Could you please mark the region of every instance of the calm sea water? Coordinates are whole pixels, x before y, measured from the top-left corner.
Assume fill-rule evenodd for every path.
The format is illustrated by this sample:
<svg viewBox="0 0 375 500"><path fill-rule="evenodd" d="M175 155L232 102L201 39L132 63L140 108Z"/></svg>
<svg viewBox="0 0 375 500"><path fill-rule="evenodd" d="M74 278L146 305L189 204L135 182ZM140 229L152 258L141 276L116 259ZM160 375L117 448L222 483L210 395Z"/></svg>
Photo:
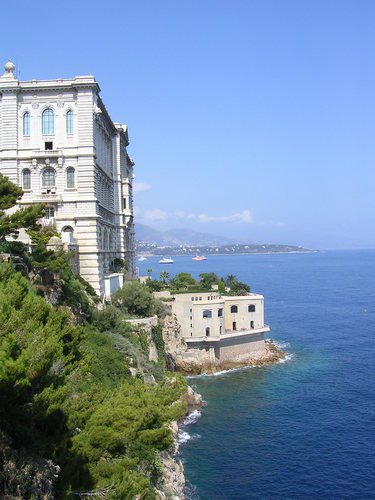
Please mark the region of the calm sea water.
<svg viewBox="0 0 375 500"><path fill-rule="evenodd" d="M200 272L213 271L220 275L233 274L252 285L253 290L265 294L266 320L271 326L271 337L283 345L292 356L286 363L260 368L250 368L221 375L190 378L190 382L203 396L207 404L198 420L184 429L192 438L180 447L187 478L192 488L191 497L202 499L246 499L251 498L274 499L343 498L364 499L375 498L375 251L334 251L316 254L263 255L241 256L214 256L205 262L197 263L186 257L175 258L175 264L168 266L159 265L155 258L139 264L141 273L152 267L154 278L163 270L173 273L187 271L197 276Z"/></svg>

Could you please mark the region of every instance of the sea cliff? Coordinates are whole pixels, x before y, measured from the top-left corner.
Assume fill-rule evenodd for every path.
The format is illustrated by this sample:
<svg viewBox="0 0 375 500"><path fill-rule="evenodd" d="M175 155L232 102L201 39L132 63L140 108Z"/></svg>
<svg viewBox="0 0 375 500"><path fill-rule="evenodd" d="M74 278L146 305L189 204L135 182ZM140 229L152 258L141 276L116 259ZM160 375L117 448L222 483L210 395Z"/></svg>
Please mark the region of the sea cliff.
<svg viewBox="0 0 375 500"><path fill-rule="evenodd" d="M282 350L271 340L266 340L264 344L263 349L258 352L250 352L246 355L242 356L240 360L235 359L231 360L220 360L213 358L210 352L203 349L189 349L181 334L181 327L175 315L169 315L164 319L162 332L167 356L167 363L170 370L176 371L188 375L195 375L205 373L213 373L224 370L247 366L261 366L281 361L286 358L286 353Z"/></svg>

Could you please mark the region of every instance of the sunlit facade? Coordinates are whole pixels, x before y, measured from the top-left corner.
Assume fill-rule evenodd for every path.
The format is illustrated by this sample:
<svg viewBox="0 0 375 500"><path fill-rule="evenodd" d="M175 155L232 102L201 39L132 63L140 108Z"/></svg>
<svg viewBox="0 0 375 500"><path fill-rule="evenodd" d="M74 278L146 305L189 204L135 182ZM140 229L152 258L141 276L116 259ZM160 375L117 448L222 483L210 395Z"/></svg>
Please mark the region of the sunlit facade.
<svg viewBox="0 0 375 500"><path fill-rule="evenodd" d="M134 238L132 190L133 164L126 149L129 144L127 126L112 121L100 97L100 88L93 76L81 76L70 79L18 81L14 74L14 65L9 61L5 66L5 73L0 79L0 171L23 188L24 192L20 206L41 202L47 204L43 224L53 224L65 240L73 240L78 247L79 272L94 288L98 294L103 295L105 288L104 277L112 272L114 259L126 259L130 274L134 274Z"/></svg>

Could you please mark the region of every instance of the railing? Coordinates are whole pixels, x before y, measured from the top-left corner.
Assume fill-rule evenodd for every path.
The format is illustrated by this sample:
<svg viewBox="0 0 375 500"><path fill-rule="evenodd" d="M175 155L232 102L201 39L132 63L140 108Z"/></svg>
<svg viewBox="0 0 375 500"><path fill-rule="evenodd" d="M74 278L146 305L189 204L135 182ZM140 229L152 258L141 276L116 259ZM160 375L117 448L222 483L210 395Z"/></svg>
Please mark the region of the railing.
<svg viewBox="0 0 375 500"><path fill-rule="evenodd" d="M33 150L33 156L36 157L45 157L50 156L55 157L60 156L64 153L63 152L62 150L56 150Z"/></svg>
<svg viewBox="0 0 375 500"><path fill-rule="evenodd" d="M42 203L51 202L61 202L63 197L59 194L53 193L44 193L42 194L37 194L33 196L33 201L36 202Z"/></svg>

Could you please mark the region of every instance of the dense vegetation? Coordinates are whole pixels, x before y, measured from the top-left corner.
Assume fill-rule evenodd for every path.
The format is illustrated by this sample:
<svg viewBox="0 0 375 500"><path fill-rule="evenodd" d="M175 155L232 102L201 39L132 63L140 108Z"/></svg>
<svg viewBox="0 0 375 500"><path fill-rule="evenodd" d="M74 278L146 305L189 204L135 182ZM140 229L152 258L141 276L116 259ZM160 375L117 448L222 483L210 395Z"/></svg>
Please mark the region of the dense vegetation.
<svg viewBox="0 0 375 500"><path fill-rule="evenodd" d="M148 269L149 276L145 284L153 291L169 290L173 293L186 292L195 292L212 290L213 286L216 286L219 292L224 295L247 295L250 291L250 286L237 280L237 278L233 275L229 275L225 278L219 278L214 272L206 273L201 273L199 276L200 280L195 280L189 273L183 272L179 273L172 278L170 276L168 272L161 272L159 281L151 279L152 269Z"/></svg>
<svg viewBox="0 0 375 500"><path fill-rule="evenodd" d="M107 306L101 311L95 307L95 297L89 286L73 274L69 262L69 255L45 249L50 233L41 231L36 221L32 222L29 211L27 215L35 250L29 255L21 243L0 239L4 259L11 255L10 261L0 263L0 497L33 499L72 498L87 494L110 499L155 498L155 487L160 487L161 467L159 452L171 447L172 439L169 423L182 416L185 410L184 403L177 403L186 386L184 380L174 374L166 374L164 367L164 347L159 326L153 329L152 336L158 350L158 361L148 361L149 339L143 330L132 327L124 321L134 304L127 297L126 289L119 301L119 307ZM15 235L21 224L0 211L0 235ZM0 194L15 190L9 182L0 178ZM154 311L155 304L149 296L142 295L151 311L131 310L139 313ZM16 192L5 205L12 205L21 194Z"/></svg>

